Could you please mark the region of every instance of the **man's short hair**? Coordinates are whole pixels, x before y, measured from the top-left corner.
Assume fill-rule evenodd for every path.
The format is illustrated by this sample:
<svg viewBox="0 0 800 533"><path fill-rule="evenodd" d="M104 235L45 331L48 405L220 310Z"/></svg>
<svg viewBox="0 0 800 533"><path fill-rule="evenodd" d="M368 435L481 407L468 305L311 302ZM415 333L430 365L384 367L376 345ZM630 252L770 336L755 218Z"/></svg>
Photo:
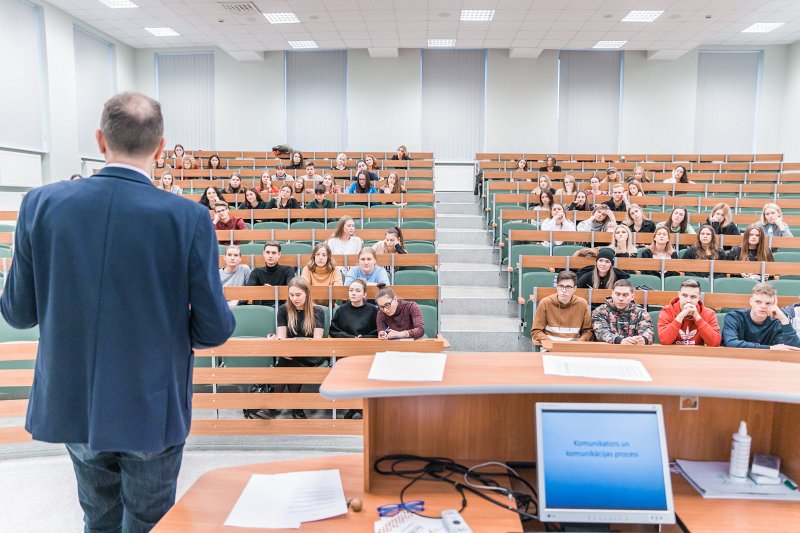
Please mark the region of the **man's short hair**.
<svg viewBox="0 0 800 533"><path fill-rule="evenodd" d="M326 193L326 189L324 185L320 184L319 184L314 187L314 193L318 195L321 195Z"/></svg>
<svg viewBox="0 0 800 533"><path fill-rule="evenodd" d="M135 92L124 92L109 99L104 105L100 125L100 129L106 144L112 151L122 154L137 157L146 156L155 152L163 136L164 130L163 118L160 105L156 100Z"/></svg>
<svg viewBox="0 0 800 533"><path fill-rule="evenodd" d="M231 244L226 247L226 255L228 251L232 249L237 251L241 257L241 253L240 248L238 245Z"/></svg>
<svg viewBox="0 0 800 533"><path fill-rule="evenodd" d="M312 162L310 161L306 163L305 167L308 168L309 166L311 167L315 167L315 164Z"/></svg>
<svg viewBox="0 0 800 533"><path fill-rule="evenodd" d="M624 184L620 183L616 183L612 186L612 190L618 188L622 188L624 192Z"/></svg>
<svg viewBox="0 0 800 533"><path fill-rule="evenodd" d="M389 297L390 299L394 299L396 296L394 292L391 288L387 287L386 287L379 289L375 297L376 302L379 298L385 297Z"/></svg>
<svg viewBox="0 0 800 533"><path fill-rule="evenodd" d="M613 286L614 289L624 287L629 288L632 293L634 289L632 283L627 279L620 279L615 282Z"/></svg>
<svg viewBox="0 0 800 533"><path fill-rule="evenodd" d="M577 274L574 272L569 270L565 270L558 273L556 277L556 285L562 281L572 281L575 285L577 282Z"/></svg>
<svg viewBox="0 0 800 533"><path fill-rule="evenodd" d="M698 281L694 279L685 279L681 284L679 288L679 290L685 288L695 288L701 290L701 289L700 285Z"/></svg>
<svg viewBox="0 0 800 533"><path fill-rule="evenodd" d="M229 208L229 204L223 201L217 201L214 206L215 212L217 207L223 207L227 209Z"/></svg>
<svg viewBox="0 0 800 533"><path fill-rule="evenodd" d="M267 247L276 247L278 250L278 252L281 252L281 246L280 242L276 241L272 240L274 241L267 241L264 245L264 249L265 251Z"/></svg>
<svg viewBox="0 0 800 533"><path fill-rule="evenodd" d="M777 297L777 292L774 286L766 282L762 282L755 285L752 290L752 295L761 294L770 297Z"/></svg>

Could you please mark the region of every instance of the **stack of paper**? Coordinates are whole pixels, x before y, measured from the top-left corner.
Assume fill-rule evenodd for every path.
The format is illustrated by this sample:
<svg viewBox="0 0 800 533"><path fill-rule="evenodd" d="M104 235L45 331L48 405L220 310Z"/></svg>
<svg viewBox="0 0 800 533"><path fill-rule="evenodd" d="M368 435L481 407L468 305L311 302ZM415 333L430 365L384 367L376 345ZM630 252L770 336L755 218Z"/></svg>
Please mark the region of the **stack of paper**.
<svg viewBox="0 0 800 533"><path fill-rule="evenodd" d="M443 378L446 358L445 354L406 352L380 352L375 355L368 377L371 380L398 381L434 382L441 382Z"/></svg>
<svg viewBox="0 0 800 533"><path fill-rule="evenodd" d="M615 379L631 381L652 381L651 377L642 363L638 360L568 356L542 355L543 365L543 370L546 375L555 375L604 379Z"/></svg>
<svg viewBox="0 0 800 533"><path fill-rule="evenodd" d="M339 470L322 470L269 475L253 475L225 521L225 526L280 529L287 528L299 528L303 522L309 522L346 514L347 508Z"/></svg>
<svg viewBox="0 0 800 533"><path fill-rule="evenodd" d="M729 462L710 462L681 460L677 461L681 473L694 488L705 498L742 499L762 499L800 501L800 492L794 488L796 485L783 475L781 484L767 485L758 484L748 478L734 480L728 475L729 467Z"/></svg>

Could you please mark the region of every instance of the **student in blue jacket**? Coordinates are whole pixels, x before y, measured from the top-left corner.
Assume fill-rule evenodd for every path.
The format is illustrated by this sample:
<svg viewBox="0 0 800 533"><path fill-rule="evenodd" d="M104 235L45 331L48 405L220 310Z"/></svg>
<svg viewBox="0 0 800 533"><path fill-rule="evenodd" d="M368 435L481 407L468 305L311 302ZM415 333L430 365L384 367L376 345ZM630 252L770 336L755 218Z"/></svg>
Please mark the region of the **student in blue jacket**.
<svg viewBox="0 0 800 533"><path fill-rule="evenodd" d="M723 330L723 344L729 347L780 350L800 350L800 339L792 326L789 318L777 305L777 294L775 289L770 283L759 283L753 288L750 303L750 309L742 309L729 312L725 318Z"/></svg>

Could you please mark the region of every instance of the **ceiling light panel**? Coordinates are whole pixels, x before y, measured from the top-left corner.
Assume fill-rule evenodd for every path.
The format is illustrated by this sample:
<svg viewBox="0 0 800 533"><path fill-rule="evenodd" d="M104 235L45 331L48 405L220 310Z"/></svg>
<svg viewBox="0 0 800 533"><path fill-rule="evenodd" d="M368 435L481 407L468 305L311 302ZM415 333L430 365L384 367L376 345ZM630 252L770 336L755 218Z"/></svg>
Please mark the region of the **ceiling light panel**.
<svg viewBox="0 0 800 533"><path fill-rule="evenodd" d="M177 36L181 35L174 30L168 27L156 27L152 28L145 28L145 30L155 36L160 37L166 37Z"/></svg>
<svg viewBox="0 0 800 533"><path fill-rule="evenodd" d="M312 40L302 40L298 41L288 41L290 46L295 49L313 49L318 48L317 42Z"/></svg>
<svg viewBox="0 0 800 533"><path fill-rule="evenodd" d="M455 47L456 39L427 39L428 47Z"/></svg>
<svg viewBox="0 0 800 533"><path fill-rule="evenodd" d="M272 24L288 24L299 23L300 21L298 17L295 13L263 13L264 17Z"/></svg>
<svg viewBox="0 0 800 533"><path fill-rule="evenodd" d="M653 11L631 10L622 20L622 22L652 22L665 12L663 11Z"/></svg>
<svg viewBox="0 0 800 533"><path fill-rule="evenodd" d="M627 41L599 41L591 48L596 49L618 49L622 47Z"/></svg>
<svg viewBox="0 0 800 533"><path fill-rule="evenodd" d="M98 0L103 4L110 8L115 9L121 9L138 8L139 6L129 0Z"/></svg>
<svg viewBox="0 0 800 533"><path fill-rule="evenodd" d="M494 16L495 10L480 10L469 9L465 10L461 10L460 21L479 22L491 21Z"/></svg>
<svg viewBox="0 0 800 533"><path fill-rule="evenodd" d="M779 23L756 23L743 30L742 29L742 33L767 33L772 31L775 29L784 25L784 22Z"/></svg>

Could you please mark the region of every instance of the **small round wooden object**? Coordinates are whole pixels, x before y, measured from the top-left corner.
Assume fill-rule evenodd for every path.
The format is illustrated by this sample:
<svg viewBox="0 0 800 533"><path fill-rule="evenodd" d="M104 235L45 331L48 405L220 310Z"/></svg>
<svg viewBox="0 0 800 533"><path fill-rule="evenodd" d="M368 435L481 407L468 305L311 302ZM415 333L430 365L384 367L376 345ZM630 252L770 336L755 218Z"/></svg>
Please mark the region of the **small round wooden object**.
<svg viewBox="0 0 800 533"><path fill-rule="evenodd" d="M348 502L348 507L354 512L360 512L362 509L362 501L358 498L351 498Z"/></svg>

